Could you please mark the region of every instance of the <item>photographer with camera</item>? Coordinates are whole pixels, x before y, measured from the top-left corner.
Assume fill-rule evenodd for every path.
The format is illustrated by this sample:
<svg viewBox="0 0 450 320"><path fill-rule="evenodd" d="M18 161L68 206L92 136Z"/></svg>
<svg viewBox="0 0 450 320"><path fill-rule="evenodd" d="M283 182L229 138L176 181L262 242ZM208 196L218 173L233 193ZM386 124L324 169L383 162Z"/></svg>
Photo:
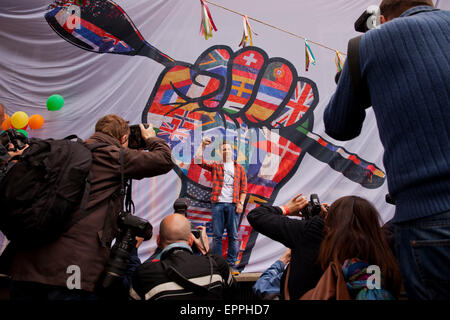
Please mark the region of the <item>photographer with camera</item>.
<svg viewBox="0 0 450 320"><path fill-rule="evenodd" d="M397 256L403 276L405 289L409 299L450 299L450 276L447 267L450 263L450 235L448 227L450 223L450 156L449 129L450 117L449 106L450 84L449 52L450 12L434 8L432 0L382 0L380 6L380 26L363 34L357 43L352 39L349 43L348 58L343 68L335 93L329 102L324 113L325 132L332 138L340 140L350 140L360 135L367 110L372 105L378 127L380 139L384 149L384 165L386 169L389 194L395 202L394 228Z"/></svg>
<svg viewBox="0 0 450 320"><path fill-rule="evenodd" d="M336 262L342 265L354 265L355 260L361 266L361 270L371 264L379 266L382 274L382 288L387 288L392 295L386 293L384 289L380 291L373 291L376 299L398 295L400 287L399 275L395 259L380 228L380 218L378 212L367 200L354 196L343 197L337 200L327 209L327 205L320 205L317 195L313 195L310 202L300 193L282 207L262 205L252 210L248 215L248 221L255 230L291 249L291 262L281 278L281 298L285 300L296 300L302 297L309 291L314 288L331 262ZM367 294L367 288L359 287L354 289L350 294L353 299ZM354 276L352 268L347 274L346 280L351 285L355 285L350 279ZM289 216L305 217L306 219L293 219Z"/></svg>
<svg viewBox="0 0 450 320"><path fill-rule="evenodd" d="M284 290L287 270L291 270L289 273L288 285L290 298L295 300L301 297L305 292L314 287L321 276L323 271L317 263L317 259L319 248L323 238L323 227L324 223L321 214L302 220L296 219L292 219L288 216L302 217L301 210L306 208L309 204L308 200L301 193L282 206L274 206L262 205L249 212L247 218L251 226L258 232L278 242L291 249L291 258L289 266L285 271L281 279L281 300L287 299Z"/></svg>
<svg viewBox="0 0 450 320"><path fill-rule="evenodd" d="M0 137L0 166L6 167L8 161L12 158L16 156L20 156L25 150L28 146L27 141L29 140L23 134L18 132L14 129L10 129L1 132ZM6 109L4 105L0 102L0 126L1 126L6 116Z"/></svg>
<svg viewBox="0 0 450 320"><path fill-rule="evenodd" d="M128 123L118 115L107 115L97 121L94 135L85 141L86 145L102 145L92 151L92 158L90 191L85 210L78 209L72 216L76 222L55 241L32 249L26 248L17 249L12 260L10 274L12 279L11 292L11 299L28 300L80 300L97 298L95 291L101 275L110 256L112 240L120 235L115 244L124 244L123 250L114 250L116 257L108 261L127 261L130 248L137 245L135 237L141 234L151 237L151 225L147 222L122 212L122 172L125 179L140 179L165 174L174 167L169 146L161 139L157 138L152 127L146 129L140 124L141 133L146 145L146 150L136 150L128 148L130 129ZM106 273L111 275L115 269L107 266Z"/></svg>
<svg viewBox="0 0 450 320"><path fill-rule="evenodd" d="M183 214L173 213L163 219L160 225L160 232L157 238L158 247L162 249L159 260L147 261L137 268L133 276L132 287L130 291L130 297L135 300L219 300L231 297L236 284L227 263L223 257L206 251L201 242L191 233L191 223ZM201 238L208 243L204 226L201 230ZM203 255L194 255L192 246L197 247Z"/></svg>

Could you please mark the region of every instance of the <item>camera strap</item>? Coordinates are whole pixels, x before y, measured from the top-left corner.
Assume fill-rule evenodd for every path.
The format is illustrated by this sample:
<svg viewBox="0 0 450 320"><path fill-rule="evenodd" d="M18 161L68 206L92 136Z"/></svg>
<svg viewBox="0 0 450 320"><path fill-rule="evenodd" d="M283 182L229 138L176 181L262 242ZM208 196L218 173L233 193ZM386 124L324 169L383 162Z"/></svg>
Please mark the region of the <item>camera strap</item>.
<svg viewBox="0 0 450 320"><path fill-rule="evenodd" d="M173 266L169 266L164 260L160 260L161 265L167 277L179 285L183 288L191 291L198 295L203 296L209 294L213 294L220 298L219 296L212 292L207 288L199 285L189 280L176 269ZM213 259L209 253L207 255L210 266L210 285L212 280L213 274Z"/></svg>
<svg viewBox="0 0 450 320"><path fill-rule="evenodd" d="M160 262L163 269L168 278L170 279L185 289L189 290L193 292L198 295L203 296L208 294L209 290L206 288L197 284L196 284L185 277L177 270L172 266L168 266L162 259Z"/></svg>
<svg viewBox="0 0 450 320"><path fill-rule="evenodd" d="M131 210L135 211L135 207L133 202L132 199L132 180L125 181L124 168L124 150L121 146L119 156L120 164L121 186L120 193L122 209L122 212L130 212L131 214Z"/></svg>
<svg viewBox="0 0 450 320"><path fill-rule="evenodd" d="M360 60L359 51L359 46L362 35L357 37L353 38L348 42L347 57L350 75L355 95L358 101L362 106L366 107L370 107L372 103L371 102L370 93L366 83L363 80L361 76Z"/></svg>

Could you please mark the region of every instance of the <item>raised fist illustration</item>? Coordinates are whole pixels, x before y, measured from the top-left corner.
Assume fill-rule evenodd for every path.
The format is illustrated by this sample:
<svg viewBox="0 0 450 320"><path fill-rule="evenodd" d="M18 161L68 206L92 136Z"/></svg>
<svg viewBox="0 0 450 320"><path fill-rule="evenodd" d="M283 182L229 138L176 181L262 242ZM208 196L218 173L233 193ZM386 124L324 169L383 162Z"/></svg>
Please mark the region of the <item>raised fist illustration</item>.
<svg viewBox="0 0 450 320"><path fill-rule="evenodd" d="M314 110L319 101L319 93L315 82L298 75L295 67L288 61L282 58L271 58L259 47L247 47L235 52L230 47L220 45L211 47L201 54L194 64L176 61L147 42L127 15L115 2L107 0L86 1L72 0L59 0L51 4L45 18L54 31L63 38L77 47L96 53L109 53L133 56L138 55L147 57L163 64L165 68L158 79L142 114L142 122L152 124L157 131L157 136L164 139L171 147L177 164L176 171L182 180L181 196L190 199L189 218L197 224L206 226L210 235L211 207L210 199L211 187L211 173L201 168L194 157L206 136L208 142L202 156L207 161L221 161L220 146L224 140L233 144L235 160L245 168L248 179L248 192L239 230L240 250L240 270L246 265L257 236L247 221L246 214L258 205L273 202L282 186L294 175L306 153L329 166L351 180L367 188L377 188L383 184L386 176L375 164L368 162L338 146L333 145L320 136L312 132L314 121ZM223 251L227 250L224 240Z"/></svg>
<svg viewBox="0 0 450 320"><path fill-rule="evenodd" d="M211 172L201 168L195 155L202 143L206 146L202 157L207 161L221 161L220 148L223 141L231 142L234 147L234 159L246 169L248 180L248 194L240 226L241 254L249 251L256 237L245 217L247 212L263 203L273 203L279 189L293 176L306 152L320 161L325 162L351 180L367 188L378 188L384 181L384 173L373 164L367 162L337 146L331 144L312 132L314 118L313 111L319 100L317 87L311 80L298 76L295 67L288 61L281 58L271 58L259 47L247 47L234 53L228 46L214 46L204 51L193 65L179 62L166 68L159 77L142 116L142 121L150 123L159 130L157 136L166 140L171 147L178 166L176 170L183 182L181 196L192 199L189 214L191 220L207 225L209 231L210 212ZM241 268L248 262L248 254L241 257ZM222 245L226 253L226 241Z"/></svg>

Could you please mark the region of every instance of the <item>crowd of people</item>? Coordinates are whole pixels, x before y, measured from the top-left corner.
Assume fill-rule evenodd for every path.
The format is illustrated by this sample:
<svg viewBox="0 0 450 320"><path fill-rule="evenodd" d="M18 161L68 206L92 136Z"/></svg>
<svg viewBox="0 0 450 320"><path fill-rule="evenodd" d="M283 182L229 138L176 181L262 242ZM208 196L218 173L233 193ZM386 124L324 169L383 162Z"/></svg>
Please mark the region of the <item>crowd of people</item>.
<svg viewBox="0 0 450 320"><path fill-rule="evenodd" d="M351 140L360 134L367 107L373 107L385 153L384 159L390 195L395 202L395 217L383 227L379 213L369 201L356 195L350 195L335 200L330 206L324 204L313 217L303 214L309 202L301 193L282 206L261 205L249 212L247 218L254 230L286 246L286 253L263 273L253 287L256 297L265 300L357 299L384 300L398 299L403 293L409 299L450 299L450 279L447 269L450 264L450 115L449 108L450 82L448 30L450 12L435 9L431 0L383 0L380 6L382 27L362 36L359 47L360 75L369 95L363 99L355 90L349 66L345 64L338 81L336 91L325 109L324 119L326 133L335 139ZM104 298L97 291L98 281L110 256L112 242L118 235L118 221L123 205L120 193L122 175L127 179L140 179L166 174L175 166L169 145L156 136L152 126L139 126L146 145L145 151L127 148L130 131L127 121L116 115L107 115L97 121L94 135L85 141L86 145L103 144L92 152L91 187L86 208L75 211L74 218L88 210L90 214L77 221L56 240L33 249L10 246L1 255L0 272L10 278L10 299L15 300L92 300ZM150 300L198 299L203 300L232 299L239 288L237 281L238 225L247 195L247 177L244 168L233 159L232 144L224 143L221 150L224 161L210 162L202 160L203 149L212 141L206 137L196 155L204 169L211 171L213 185L211 194L213 239L211 249L204 227L199 229L200 237L194 236L190 222L185 215L175 212L165 217L161 222L157 238L158 254L142 263L137 254L142 239L137 239L115 298ZM12 151L9 145L0 146L0 161L4 167L26 151L27 147ZM77 287L69 289L67 283L67 266L78 265L82 276ZM226 228L228 236L228 251L225 259L222 255L222 237ZM0 124L6 111L0 103Z"/></svg>

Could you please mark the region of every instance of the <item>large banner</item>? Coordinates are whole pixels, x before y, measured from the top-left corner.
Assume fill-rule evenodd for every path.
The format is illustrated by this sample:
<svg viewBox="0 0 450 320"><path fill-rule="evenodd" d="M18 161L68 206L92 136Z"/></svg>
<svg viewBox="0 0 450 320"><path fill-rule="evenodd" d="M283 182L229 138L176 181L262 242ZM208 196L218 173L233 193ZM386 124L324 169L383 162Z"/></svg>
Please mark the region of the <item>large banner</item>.
<svg viewBox="0 0 450 320"><path fill-rule="evenodd" d="M369 5L376 4L369 0L348 1L344 0L278 0L217 0L207 3L213 23L217 29L208 40L199 32L202 10L198 0L77 0L52 2L48 0L3 0L0 10L0 102L7 106L9 116L18 111L42 115L46 121L40 130L26 129L31 137L60 138L73 134L86 139L93 133L96 120L113 112L134 123L152 123L157 130L157 136L164 139L172 148L178 166L167 175L133 182L133 198L137 215L151 221L156 235L161 219L173 212L173 203L179 197L189 198L192 202L187 215L195 225L205 225L211 235L211 174L200 167L193 159L203 136L214 137L213 142L205 151L206 160L220 160L219 146L224 139L233 142L236 160L246 168L248 179L248 193L239 229L240 251L240 268L245 272L261 272L284 252L283 246L255 232L246 219L247 212L261 204L283 204L299 193L309 196L316 192L322 202L331 203L340 197L352 194L367 198L377 207L384 223L393 217L394 207L386 203L387 185L382 161L383 153L373 112L369 108L361 136L346 143L333 140L324 133L323 111L335 89L336 59L338 50L344 58L348 39L357 35L352 24ZM59 94L65 98L64 107L57 111L48 111L45 104L51 94ZM147 259L156 249L155 237L141 246L139 253L142 260ZM244 29L252 35L249 45L241 47ZM7 240L0 236L0 250L6 245ZM305 39L309 39L308 50L305 57Z"/></svg>

